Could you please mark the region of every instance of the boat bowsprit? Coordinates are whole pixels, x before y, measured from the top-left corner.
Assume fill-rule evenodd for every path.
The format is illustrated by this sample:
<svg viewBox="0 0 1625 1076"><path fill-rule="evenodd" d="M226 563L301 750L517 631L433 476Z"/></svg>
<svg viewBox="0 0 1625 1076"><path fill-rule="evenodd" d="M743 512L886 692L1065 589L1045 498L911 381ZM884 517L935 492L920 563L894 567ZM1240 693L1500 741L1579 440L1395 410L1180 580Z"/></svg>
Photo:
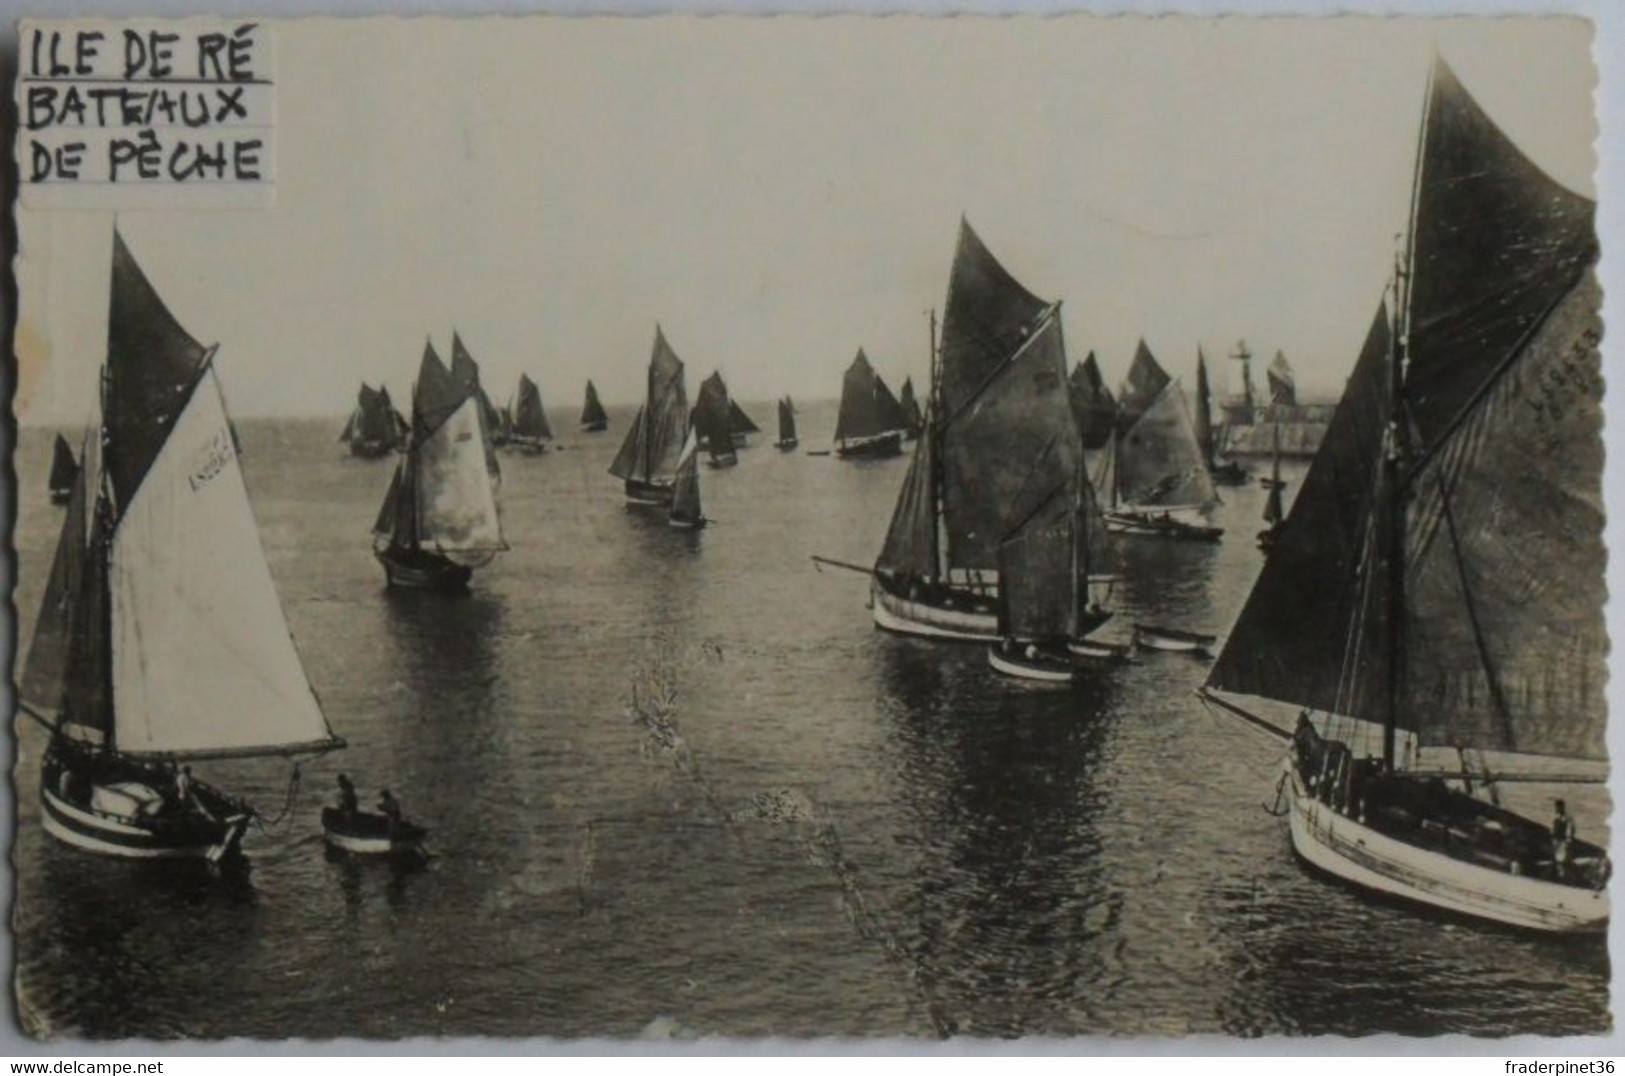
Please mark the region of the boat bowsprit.
<svg viewBox="0 0 1625 1076"><path fill-rule="evenodd" d="M1217 635L1198 633L1179 629L1140 624L1134 624L1133 629L1133 638L1135 647L1173 652L1206 653L1217 641Z"/></svg>
<svg viewBox="0 0 1625 1076"><path fill-rule="evenodd" d="M405 820L394 820L383 814L363 811L346 812L334 807L325 807L321 816L324 839L329 846L356 855L421 855L428 830Z"/></svg>

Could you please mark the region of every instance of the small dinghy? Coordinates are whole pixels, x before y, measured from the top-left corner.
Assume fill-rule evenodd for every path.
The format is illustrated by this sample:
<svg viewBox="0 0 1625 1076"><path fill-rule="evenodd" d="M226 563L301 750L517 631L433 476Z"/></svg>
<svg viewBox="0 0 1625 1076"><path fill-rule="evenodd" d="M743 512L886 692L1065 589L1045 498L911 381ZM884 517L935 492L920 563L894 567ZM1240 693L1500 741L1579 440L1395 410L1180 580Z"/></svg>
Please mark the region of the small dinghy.
<svg viewBox="0 0 1625 1076"><path fill-rule="evenodd" d="M1230 486L1238 486L1247 484L1250 480L1250 473L1237 461L1232 459L1222 462L1215 462L1210 469L1210 474L1215 484Z"/></svg>
<svg viewBox="0 0 1625 1076"><path fill-rule="evenodd" d="M421 854L428 830L406 821L394 823L384 814L362 811L346 812L334 807L323 808L321 816L325 842L335 848L355 855L390 855Z"/></svg>
<svg viewBox="0 0 1625 1076"><path fill-rule="evenodd" d="M1127 662L1131 656L1131 647L1127 644L1084 638L1070 641L1067 645L1068 652L1072 657L1092 662Z"/></svg>
<svg viewBox="0 0 1625 1076"><path fill-rule="evenodd" d="M1024 648L1000 645L988 649L988 663L997 673L1014 678L1046 683L1071 683L1077 679L1080 669L1066 657L1031 645Z"/></svg>
<svg viewBox="0 0 1625 1076"><path fill-rule="evenodd" d="M1142 648L1174 652L1205 653L1217 640L1217 636L1148 625L1134 624L1134 646Z"/></svg>
<svg viewBox="0 0 1625 1076"><path fill-rule="evenodd" d="M1107 529L1112 533L1163 538L1186 541L1218 542L1222 537L1224 528L1188 522L1168 512L1124 511L1107 511L1105 515Z"/></svg>

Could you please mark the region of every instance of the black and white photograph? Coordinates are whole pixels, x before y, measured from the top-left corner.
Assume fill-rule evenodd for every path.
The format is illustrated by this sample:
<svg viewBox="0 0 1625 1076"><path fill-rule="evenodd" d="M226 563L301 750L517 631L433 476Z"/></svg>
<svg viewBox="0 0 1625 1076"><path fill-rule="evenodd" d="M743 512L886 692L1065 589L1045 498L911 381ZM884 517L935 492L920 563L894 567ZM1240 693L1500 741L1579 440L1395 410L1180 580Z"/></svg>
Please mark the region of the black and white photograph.
<svg viewBox="0 0 1625 1076"><path fill-rule="evenodd" d="M1612 1033L1602 326L1593 24L1581 17L534 17L33 19L19 25L15 99L14 568L13 985L20 1032L37 1041L531 1039L628 1043L1043 1040L1606 1035Z"/></svg>

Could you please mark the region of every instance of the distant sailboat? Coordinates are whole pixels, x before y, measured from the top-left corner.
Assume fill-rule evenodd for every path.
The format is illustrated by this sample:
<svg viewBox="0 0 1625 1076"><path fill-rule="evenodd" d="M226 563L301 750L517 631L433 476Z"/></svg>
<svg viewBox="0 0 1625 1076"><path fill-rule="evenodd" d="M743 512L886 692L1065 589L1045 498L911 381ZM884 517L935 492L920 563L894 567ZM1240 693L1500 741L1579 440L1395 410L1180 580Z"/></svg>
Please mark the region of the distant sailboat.
<svg viewBox="0 0 1625 1076"><path fill-rule="evenodd" d="M1260 549L1267 553L1273 548L1279 536L1285 517L1283 502L1284 481L1280 478L1280 423L1278 419L1274 422L1274 438L1275 450L1272 457L1271 476L1264 482L1267 492L1263 519L1269 526L1258 534L1257 541Z"/></svg>
<svg viewBox="0 0 1625 1076"><path fill-rule="evenodd" d="M82 471L75 482L19 690L20 708L52 731L41 774L42 821L47 832L65 843L100 854L137 858L194 857L217 861L235 852L255 813L250 805L175 769L176 762L322 752L339 746L309 685L277 597L252 512L214 361L219 346L202 346L174 319L115 231L106 363L101 372L101 416L88 441Z"/></svg>
<svg viewBox="0 0 1625 1076"><path fill-rule="evenodd" d="M1117 421L1118 407L1101 374L1094 352L1090 351L1084 360L1072 370L1069 389L1070 400L1085 451L1091 453L1106 449L1113 439Z"/></svg>
<svg viewBox="0 0 1625 1076"><path fill-rule="evenodd" d="M735 448L748 447L751 435L761 432L759 426L742 410L737 401L730 396L728 414L732 442Z"/></svg>
<svg viewBox="0 0 1625 1076"><path fill-rule="evenodd" d="M1396 273L1394 322L1379 308L1339 406L1276 543L1202 692L1207 701L1289 742L1279 793L1295 851L1320 871L1364 889L1477 918L1543 931L1602 931L1609 919L1609 857L1597 844L1579 840L1561 810L1551 826L1498 804L1500 785L1606 780L1608 638L1603 615L1604 587L1601 321L1593 202L1561 187L1516 147L1436 58L1424 112L1405 260Z"/></svg>
<svg viewBox="0 0 1625 1076"><path fill-rule="evenodd" d="M528 451L539 452L544 451L553 436L548 422L538 387L527 375L521 374L515 399L510 409L511 421L508 437L509 444Z"/></svg>
<svg viewBox="0 0 1625 1076"><path fill-rule="evenodd" d="M1119 427L1106 520L1113 533L1209 541L1217 540L1224 531L1206 524L1205 513L1219 502L1182 388L1164 372L1142 339L1119 399Z"/></svg>
<svg viewBox="0 0 1625 1076"><path fill-rule="evenodd" d="M912 441L918 438L923 428L924 421L923 414L917 398L911 376L905 378L898 397L904 428L905 439Z"/></svg>
<svg viewBox="0 0 1625 1076"><path fill-rule="evenodd" d="M425 348L413 397L413 443L396 469L374 527L374 550L391 586L452 590L467 585L473 571L507 548L495 497L500 480L489 440L484 436L481 400L467 380L451 374L429 342Z"/></svg>
<svg viewBox="0 0 1625 1076"><path fill-rule="evenodd" d="M1197 387L1197 405L1195 419L1196 434L1208 472L1216 484L1235 486L1245 484L1249 477L1247 472L1234 458L1220 462L1217 455L1216 431L1212 423L1212 402L1205 357L1199 344L1198 349Z"/></svg>
<svg viewBox="0 0 1625 1076"><path fill-rule="evenodd" d="M361 384L356 404L340 440L348 443L351 455L364 458L378 458L389 454L395 447L397 439L396 417L386 389L375 390L365 383Z"/></svg>
<svg viewBox="0 0 1625 1076"><path fill-rule="evenodd" d="M699 446L709 453L708 465L714 468L729 467L737 463L733 432L732 405L727 388L719 372L714 372L701 383L693 415L693 428Z"/></svg>
<svg viewBox="0 0 1625 1076"><path fill-rule="evenodd" d="M627 502L636 505L669 506L672 499L676 468L690 424L690 411L684 385L684 367L658 325L649 366L645 399L610 468L610 474L623 480Z"/></svg>
<svg viewBox="0 0 1625 1076"><path fill-rule="evenodd" d="M861 349L843 376L843 389L835 434L835 453L842 458L866 459L896 456L901 453L905 420L900 405Z"/></svg>
<svg viewBox="0 0 1625 1076"><path fill-rule="evenodd" d="M701 505L699 475L697 460L699 450L697 431L691 427L685 440L683 450L679 457L676 469L673 496L667 521L671 527L683 529L698 529L704 527L708 521L703 514Z"/></svg>
<svg viewBox="0 0 1625 1076"><path fill-rule="evenodd" d="M775 443L780 450L794 449L798 444L795 420L795 410L793 402L788 395L778 400L778 439Z"/></svg>
<svg viewBox="0 0 1625 1076"><path fill-rule="evenodd" d="M602 432L608 425L607 415L599 399L594 383L590 380L586 384L584 405L579 422L579 429L584 432Z"/></svg>
<svg viewBox="0 0 1625 1076"><path fill-rule="evenodd" d="M967 222L962 220L949 286L940 348L933 321L931 390L926 403L924 427L899 494L884 544L871 572L871 605L876 625L888 631L942 640L999 642L1001 548L1049 521L1043 510L1082 497L1087 507L1094 493L1064 483L1090 483L1081 458L1083 442L1071 409L1059 308L1032 295L997 262ZM1100 573L1082 576L1080 604L1086 615L1075 625L1077 635L1085 634L1110 593L1111 578ZM1088 529L1067 522L1075 539L1088 540Z"/></svg>
<svg viewBox="0 0 1625 1076"><path fill-rule="evenodd" d="M67 441L61 434L57 434L54 441L52 463L48 477L48 488L52 504L65 505L70 497L79 472L79 466Z"/></svg>

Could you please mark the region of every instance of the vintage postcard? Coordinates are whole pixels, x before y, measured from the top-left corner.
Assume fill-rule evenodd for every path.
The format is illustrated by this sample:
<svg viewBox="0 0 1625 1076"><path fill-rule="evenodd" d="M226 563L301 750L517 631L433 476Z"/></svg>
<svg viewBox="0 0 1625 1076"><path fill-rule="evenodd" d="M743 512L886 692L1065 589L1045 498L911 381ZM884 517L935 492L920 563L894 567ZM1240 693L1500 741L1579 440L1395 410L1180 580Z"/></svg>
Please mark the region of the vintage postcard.
<svg viewBox="0 0 1625 1076"><path fill-rule="evenodd" d="M1591 24L1580 18L663 18L33 20L21 24L17 79L16 565L15 995L26 1032L53 1040L464 1036L647 1039L1603 1034L1611 1030L1602 383Z"/></svg>

